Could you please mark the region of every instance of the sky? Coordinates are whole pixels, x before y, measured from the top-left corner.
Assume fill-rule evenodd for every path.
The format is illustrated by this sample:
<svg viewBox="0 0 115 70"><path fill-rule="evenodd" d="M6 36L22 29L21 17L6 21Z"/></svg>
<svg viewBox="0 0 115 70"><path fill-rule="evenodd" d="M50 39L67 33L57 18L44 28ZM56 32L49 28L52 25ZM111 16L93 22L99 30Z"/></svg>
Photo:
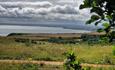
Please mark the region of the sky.
<svg viewBox="0 0 115 70"><path fill-rule="evenodd" d="M87 21L90 17L89 13L90 14L88 9L80 10L79 11L79 6L82 2L84 0L0 0L0 25L7 25L14 26L12 25L27 26L37 26L54 27L59 27L67 29L90 30L94 30L96 27L93 25L85 25L86 19Z"/></svg>

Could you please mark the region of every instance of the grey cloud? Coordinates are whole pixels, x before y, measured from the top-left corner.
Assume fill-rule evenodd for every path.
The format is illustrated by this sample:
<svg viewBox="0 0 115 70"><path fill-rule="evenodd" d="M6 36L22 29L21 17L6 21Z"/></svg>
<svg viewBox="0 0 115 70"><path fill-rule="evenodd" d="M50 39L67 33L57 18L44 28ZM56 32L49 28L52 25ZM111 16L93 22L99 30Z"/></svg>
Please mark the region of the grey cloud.
<svg viewBox="0 0 115 70"><path fill-rule="evenodd" d="M5 12L7 10L1 6L0 7L0 12Z"/></svg>
<svg viewBox="0 0 115 70"><path fill-rule="evenodd" d="M89 15L87 10L83 11L81 11L79 10L79 6L82 1L83 0L64 0L66 1L59 0L54 2L54 0L49 0L45 1L41 0L43 1L40 0L36 2L31 2L32 0L27 1L23 0L23 1L14 0L13 2L9 1L5 2L0 2L0 17L28 17L41 19L56 20L60 19L61 20L77 20L75 21L79 20L83 21L87 20Z"/></svg>
<svg viewBox="0 0 115 70"><path fill-rule="evenodd" d="M23 6L27 7L25 6L32 7L47 7L52 6L52 3L51 3L47 1L42 1L44 2L0 2L0 5L7 7L25 7Z"/></svg>
<svg viewBox="0 0 115 70"><path fill-rule="evenodd" d="M57 5L55 6L51 8L50 7L51 12L57 13L68 14L77 14L79 12L75 9L76 8L70 5L65 5L63 6Z"/></svg>
<svg viewBox="0 0 115 70"><path fill-rule="evenodd" d="M80 17L79 12L76 8L77 8L77 7L70 5L66 4L62 5L53 5L52 3L45 1L43 2L36 2L38 3L34 2L23 2L25 3L21 2L0 2L0 16L6 16L11 17L9 16L14 17L35 17L45 19L51 19L55 20L57 19L72 20L80 20L75 18L79 18ZM39 7L33 7L33 5L36 6L41 6ZM11 7L14 6L16 7ZM30 6L27 6L28 5ZM45 7L46 6L48 7Z"/></svg>
<svg viewBox="0 0 115 70"><path fill-rule="evenodd" d="M89 15L89 12L86 10L79 10L79 5L81 4L82 0L74 0L70 2L70 0L65 0L67 1L63 0L64 1L60 0L20 0L20 3L19 0L0 0L0 23L1 21L0 25L23 25L21 26L25 25L36 26L40 26L57 27L68 28L73 29L77 29L90 30L95 29L95 28L91 26L87 27L86 26L84 23L84 21L88 19ZM6 1L8 2L5 2Z"/></svg>

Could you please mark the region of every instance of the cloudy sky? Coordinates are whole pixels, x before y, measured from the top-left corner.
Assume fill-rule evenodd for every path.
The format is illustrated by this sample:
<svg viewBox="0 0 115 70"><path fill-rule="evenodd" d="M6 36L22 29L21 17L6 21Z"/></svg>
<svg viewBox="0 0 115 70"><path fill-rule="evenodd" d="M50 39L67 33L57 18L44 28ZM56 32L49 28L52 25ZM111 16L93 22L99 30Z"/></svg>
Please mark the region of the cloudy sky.
<svg viewBox="0 0 115 70"><path fill-rule="evenodd" d="M96 28L92 25L86 25L84 24L87 19L89 19L90 15L89 16L89 11L85 9L83 10L79 10L79 6L82 2L82 0L0 0L0 25L14 25L35 26L39 26L56 27L60 27L68 29L75 29L88 30L92 30Z"/></svg>

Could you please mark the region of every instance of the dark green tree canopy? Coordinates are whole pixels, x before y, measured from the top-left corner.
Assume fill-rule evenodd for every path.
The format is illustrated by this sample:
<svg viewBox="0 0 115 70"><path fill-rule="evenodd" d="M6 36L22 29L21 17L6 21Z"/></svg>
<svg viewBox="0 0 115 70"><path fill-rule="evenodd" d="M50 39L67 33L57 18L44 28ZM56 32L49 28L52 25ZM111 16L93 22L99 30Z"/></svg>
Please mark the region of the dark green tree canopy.
<svg viewBox="0 0 115 70"><path fill-rule="evenodd" d="M84 3L80 5L80 9L89 8L90 8L90 13L96 13L92 15L90 19L85 23L88 24L95 23L93 24L98 25L99 23L103 23L101 24L105 27L102 29L98 29L99 32L104 31L110 36L112 35L110 35L111 33L110 34L111 30L110 32L111 28L114 28L115 26L115 0L85 0L82 2Z"/></svg>

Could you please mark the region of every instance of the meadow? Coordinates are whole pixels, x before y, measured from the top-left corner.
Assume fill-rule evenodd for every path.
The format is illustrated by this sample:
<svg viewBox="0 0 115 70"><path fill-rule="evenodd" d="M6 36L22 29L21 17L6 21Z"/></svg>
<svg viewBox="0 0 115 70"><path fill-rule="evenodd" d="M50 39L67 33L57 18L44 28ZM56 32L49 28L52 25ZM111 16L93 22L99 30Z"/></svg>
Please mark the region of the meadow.
<svg viewBox="0 0 115 70"><path fill-rule="evenodd" d="M11 64L5 63L0 63L0 70L62 70L66 69L62 66L49 65L45 65L31 64L15 64L9 63ZM115 68L113 67L96 67L98 68L94 67L82 67L86 70L114 70Z"/></svg>
<svg viewBox="0 0 115 70"><path fill-rule="evenodd" d="M105 44L89 44L85 42L73 43L75 44L71 43L54 43L46 41L36 40L35 43L31 42L31 40L26 42L17 42L15 38L1 37L0 38L0 59L3 60L9 60L7 59L12 60L37 60L42 61L40 60L47 61L62 61L62 62L66 59L65 54L66 56L67 51L71 51L71 50L75 52L76 57L81 63L98 64L108 64L112 65L115 64L115 56L113 55L112 48L113 44L103 43ZM46 66L47 68L45 69L29 69L27 68L29 67L24 67L24 64L9 64L8 66L4 66L8 64L3 63L0 63L0 70L48 70L48 68L49 67L50 67L49 70L63 70L63 66L59 67L54 66ZM113 67L111 68L91 68L91 70L114 70L115 68ZM30 67L34 68L38 67L37 68L41 67L39 65L29 64ZM21 69L19 68L24 68L23 67L26 69ZM40 68L44 68L46 67L42 67ZM10 69L7 69L8 68Z"/></svg>

